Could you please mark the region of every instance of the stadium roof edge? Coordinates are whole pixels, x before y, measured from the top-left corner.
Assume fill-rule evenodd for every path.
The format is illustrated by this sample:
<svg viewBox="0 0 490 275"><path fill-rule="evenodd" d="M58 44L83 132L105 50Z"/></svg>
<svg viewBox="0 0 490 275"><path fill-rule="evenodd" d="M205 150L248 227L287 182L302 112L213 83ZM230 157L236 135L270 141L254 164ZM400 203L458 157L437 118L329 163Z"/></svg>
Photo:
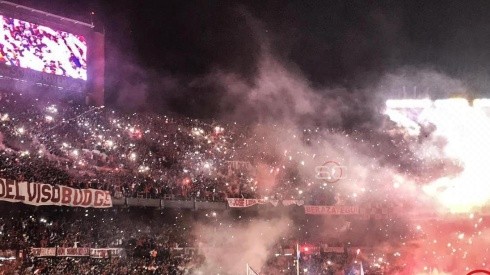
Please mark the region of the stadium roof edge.
<svg viewBox="0 0 490 275"><path fill-rule="evenodd" d="M67 21L73 23L77 25L80 25L91 28L94 28L94 26L95 25L80 21L57 15L43 11L25 6L14 3L7 1L0 1L0 5L7 5L18 9L22 9L27 11L34 12L44 15L44 16L56 18L60 20Z"/></svg>

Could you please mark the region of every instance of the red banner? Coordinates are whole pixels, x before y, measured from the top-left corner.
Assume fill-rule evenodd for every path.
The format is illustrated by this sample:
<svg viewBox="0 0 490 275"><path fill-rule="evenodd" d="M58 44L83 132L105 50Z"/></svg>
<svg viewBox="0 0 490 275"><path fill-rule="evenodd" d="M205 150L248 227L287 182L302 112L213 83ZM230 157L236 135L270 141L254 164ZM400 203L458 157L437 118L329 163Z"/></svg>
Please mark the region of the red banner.
<svg viewBox="0 0 490 275"><path fill-rule="evenodd" d="M54 205L63 206L82 207L105 208L112 207L112 199L110 193L106 191L94 189L77 189L65 186L36 183L21 182L0 178L0 201L19 202L31 205L41 206L46 205Z"/></svg>
<svg viewBox="0 0 490 275"><path fill-rule="evenodd" d="M304 206L305 212L305 214L316 215L356 215L360 214L360 211L358 206L350 206L340 205L330 206L310 205L306 205Z"/></svg>

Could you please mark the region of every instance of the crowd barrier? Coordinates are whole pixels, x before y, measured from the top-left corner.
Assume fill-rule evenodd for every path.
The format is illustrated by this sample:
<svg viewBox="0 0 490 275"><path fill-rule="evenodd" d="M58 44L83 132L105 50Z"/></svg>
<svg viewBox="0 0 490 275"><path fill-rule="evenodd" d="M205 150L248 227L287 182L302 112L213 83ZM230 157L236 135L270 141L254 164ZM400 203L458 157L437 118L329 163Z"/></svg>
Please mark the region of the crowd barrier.
<svg viewBox="0 0 490 275"><path fill-rule="evenodd" d="M227 203L223 202L215 202L192 200L183 200L161 199L134 198L113 198L112 201L114 206L138 207L161 208L190 209L188 210L225 210L228 208Z"/></svg>
<svg viewBox="0 0 490 275"><path fill-rule="evenodd" d="M281 201L258 199L250 199L230 198L225 202L200 201L196 199L188 200L181 200L168 198L164 199L134 198L125 197L121 198L116 198L112 197L112 202L114 206L125 207L146 207L160 209L168 208L173 209L204 210L215 211L234 209L246 209L253 206L274 207L285 207L294 206L303 208L306 215L343 215L354 216L363 219L383 219L399 215L403 215L415 220L419 219L423 220L434 219L452 219L461 218L462 214L454 213L449 213L445 215L435 212L430 209L421 210L417 212L409 212L402 204L384 203L366 203L358 206L338 205L329 206L321 205L308 205L299 200L285 200ZM481 207L473 212L475 215L490 216L490 207Z"/></svg>

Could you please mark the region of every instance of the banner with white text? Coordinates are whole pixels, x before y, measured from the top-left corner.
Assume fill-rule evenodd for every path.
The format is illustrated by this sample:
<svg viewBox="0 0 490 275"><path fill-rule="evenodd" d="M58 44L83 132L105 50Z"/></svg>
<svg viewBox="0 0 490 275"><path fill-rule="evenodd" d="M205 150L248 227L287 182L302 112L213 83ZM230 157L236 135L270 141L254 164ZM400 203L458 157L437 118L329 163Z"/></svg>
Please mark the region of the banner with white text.
<svg viewBox="0 0 490 275"><path fill-rule="evenodd" d="M45 206L52 205L77 207L108 208L112 207L112 199L109 191L93 189L77 189L65 186L31 182L16 181L0 178L0 201L19 202L26 204L38 206Z"/></svg>

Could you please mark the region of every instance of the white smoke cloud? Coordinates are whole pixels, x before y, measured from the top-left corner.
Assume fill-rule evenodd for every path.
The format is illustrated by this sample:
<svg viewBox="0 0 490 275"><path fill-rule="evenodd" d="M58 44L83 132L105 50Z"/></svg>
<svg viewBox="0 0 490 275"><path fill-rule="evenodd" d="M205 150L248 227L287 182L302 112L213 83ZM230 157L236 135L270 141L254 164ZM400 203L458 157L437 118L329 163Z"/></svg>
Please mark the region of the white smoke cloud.
<svg viewBox="0 0 490 275"><path fill-rule="evenodd" d="M425 158L422 148L432 148L432 157L437 156L439 163L429 163L433 168L441 171L434 175L445 174L446 163L438 164L447 157L442 152L444 144L428 145L425 140L434 141L420 136L418 140L406 140L403 132L394 135L385 131L387 117L381 114L385 100L396 96L397 91L405 87L418 85L428 91L460 91L465 89L463 83L438 72L427 70L403 69L387 74L366 90L349 91L340 87L317 89L298 71L290 68L270 54L264 53L258 65L259 69L253 85L234 74L217 71L208 76L207 82L215 81L228 92L223 104L240 102L234 112L226 114L226 120L232 120L252 117L260 125L253 127L251 135L256 135L261 142L256 144L257 153L264 151L273 156L275 169L285 169L296 162L301 178L315 179L315 167L321 165L327 161L336 161L346 168L347 176L339 182L336 188L354 198L358 198L365 194L372 198L381 194L402 193L404 197L415 196L413 193L405 194L396 189L415 192L421 191L414 186L415 178L410 180L410 173L419 170L417 158ZM353 128L359 131L356 135L337 130L346 126L355 124ZM302 183L300 188L317 189L320 181ZM277 185L275 177L264 177L268 181L263 183L268 187ZM304 134L314 132L311 140L304 139ZM454 169L447 169L447 174L455 174ZM255 164L262 165L262 160L254 159Z"/></svg>
<svg viewBox="0 0 490 275"><path fill-rule="evenodd" d="M316 88L298 71L265 51L258 64L258 72L253 82L243 80L235 74L217 70L201 81L216 84L226 90L226 95L222 101L223 106L234 105L234 111L225 113L227 122L247 118L259 125L252 128L251 136L256 135L261 142L256 145L257 152L241 156L246 158L264 151L274 156L268 164L280 169L296 164L300 174L299 188L322 192L319 188L320 182L301 182L303 178L314 178L315 167L329 160L336 161L347 168L347 177L336 183L335 190L356 203L367 200L385 201L406 201L414 203L403 208L404 213L416 212L420 209L434 209L435 199L426 196L419 186L419 178L429 174L439 177L451 176L459 172L448 164L449 155L444 151L446 144L433 137L430 131L415 137L406 136L403 129L398 133L384 131L389 124L388 119L382 115L385 100L400 97L445 97L464 94L467 90L464 82L430 69L404 68L386 74L378 81L369 84L365 90L352 91L337 87ZM254 227L233 225L225 230L220 227L216 232L208 226L200 226L201 252L207 256L205 271L241 274L247 262L255 267L260 267L265 261L272 245L279 239L288 222L278 222L272 228L277 230L269 233L270 238L262 239L260 233L269 231L271 223L256 222ZM264 178L266 187L280 184L274 176ZM401 234L393 234L388 238L394 243L401 242ZM305 131L316 131L311 141L305 140ZM358 133L338 131L339 127L357 129ZM376 238L364 232L362 237L367 240ZM266 167L263 160L255 159L255 164ZM427 164L420 176L416 174L420 167ZM422 249L415 248L413 253L417 255ZM432 154L427 156L426 148L431 149ZM406 225L411 227L412 221L408 220ZM337 227L328 231L340 231ZM426 160L423 165L420 159Z"/></svg>
<svg viewBox="0 0 490 275"><path fill-rule="evenodd" d="M320 91L312 88L309 82L298 72L294 72L286 68L280 61L269 55L265 55L258 64L259 70L253 84L250 84L233 74L217 71L209 76L208 81L211 79L226 89L227 93L224 104L228 103L227 100L235 102L240 99L240 103L234 113L226 114L228 120L233 119L242 120L244 115L255 117L258 121L265 122L284 122L290 120L296 121L304 116L308 116L321 117L324 122L332 121L332 124L337 124L342 121L339 115L341 112L338 108L342 108L338 96L326 97L321 95L321 92L333 94L340 91L331 90Z"/></svg>
<svg viewBox="0 0 490 275"><path fill-rule="evenodd" d="M283 217L269 220L255 219L245 224L220 222L216 222L213 224L199 224L195 225L194 235L200 252L205 258L205 264L194 274L244 274L247 263L256 270L260 270L271 255L273 251L274 247L281 238L287 235L291 222L289 218Z"/></svg>

